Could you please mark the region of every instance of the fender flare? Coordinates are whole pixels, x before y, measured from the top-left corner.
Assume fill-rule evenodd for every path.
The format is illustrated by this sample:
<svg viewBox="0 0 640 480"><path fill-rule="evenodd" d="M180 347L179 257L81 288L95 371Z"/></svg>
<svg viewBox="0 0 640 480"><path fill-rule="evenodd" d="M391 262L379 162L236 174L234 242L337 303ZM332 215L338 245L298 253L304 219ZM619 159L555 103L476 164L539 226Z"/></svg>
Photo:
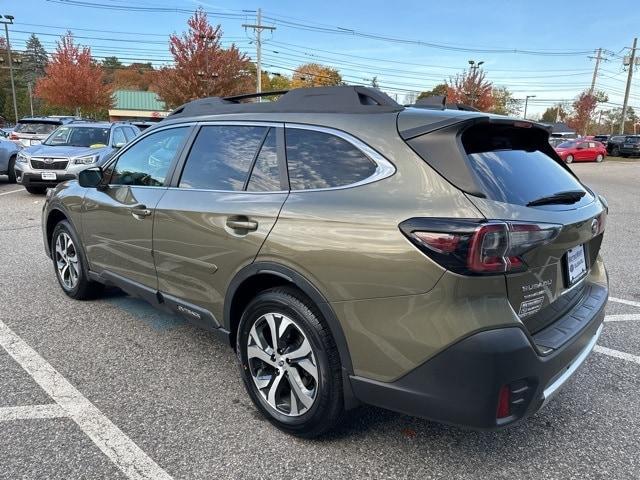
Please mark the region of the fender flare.
<svg viewBox="0 0 640 480"><path fill-rule="evenodd" d="M291 268L274 262L258 261L243 268L237 273L230 283L225 295L224 306L224 329L231 330L231 308L234 297L239 287L248 279L259 274L270 274L280 277L293 284L312 300L320 311L328 325L339 353L343 372L346 376L353 375L353 368L347 342L341 325L331 305L318 289L305 277Z"/></svg>

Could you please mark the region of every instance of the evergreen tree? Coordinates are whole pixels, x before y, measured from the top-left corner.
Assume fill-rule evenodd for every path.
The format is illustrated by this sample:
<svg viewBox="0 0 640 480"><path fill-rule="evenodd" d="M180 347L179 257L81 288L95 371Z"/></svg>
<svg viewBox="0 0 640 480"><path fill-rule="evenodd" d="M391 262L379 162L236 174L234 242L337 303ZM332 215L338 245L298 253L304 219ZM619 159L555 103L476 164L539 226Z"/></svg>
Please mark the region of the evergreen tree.
<svg viewBox="0 0 640 480"><path fill-rule="evenodd" d="M35 34L31 34L26 43L26 47L22 56L23 62L23 79L25 83L35 84L35 81L45 75L45 69L48 63L48 55L46 50L43 46L38 38Z"/></svg>

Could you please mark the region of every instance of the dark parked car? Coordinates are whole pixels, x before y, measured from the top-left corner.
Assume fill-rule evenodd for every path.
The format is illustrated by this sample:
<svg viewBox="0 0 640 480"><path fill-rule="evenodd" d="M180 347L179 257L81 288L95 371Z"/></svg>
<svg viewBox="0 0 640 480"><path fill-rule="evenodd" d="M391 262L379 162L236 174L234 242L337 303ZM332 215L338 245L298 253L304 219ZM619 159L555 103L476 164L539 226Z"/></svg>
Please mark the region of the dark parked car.
<svg viewBox="0 0 640 480"><path fill-rule="evenodd" d="M606 144L606 149L608 154L614 156L619 156L620 152L620 148L624 141L626 137L625 135L617 135L609 138Z"/></svg>
<svg viewBox="0 0 640 480"><path fill-rule="evenodd" d="M609 138L610 138L610 135L595 135L594 137L593 135L593 140L597 141L601 143L606 146Z"/></svg>
<svg viewBox="0 0 640 480"><path fill-rule="evenodd" d="M640 135L627 135L622 144L619 148L620 156L625 157L636 156L640 156Z"/></svg>

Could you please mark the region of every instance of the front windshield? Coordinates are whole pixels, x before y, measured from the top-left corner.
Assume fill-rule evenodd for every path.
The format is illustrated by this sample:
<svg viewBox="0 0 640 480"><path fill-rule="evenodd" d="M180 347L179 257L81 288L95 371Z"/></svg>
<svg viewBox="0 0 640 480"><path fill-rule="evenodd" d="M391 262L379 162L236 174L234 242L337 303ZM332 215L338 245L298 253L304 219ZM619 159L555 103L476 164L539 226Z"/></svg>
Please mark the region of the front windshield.
<svg viewBox="0 0 640 480"><path fill-rule="evenodd" d="M43 144L53 146L64 146L87 147L102 145L108 145L110 128L99 127L61 126L48 137Z"/></svg>
<svg viewBox="0 0 640 480"><path fill-rule="evenodd" d="M563 142L558 145L557 148L572 148L577 144L574 142Z"/></svg>
<svg viewBox="0 0 640 480"><path fill-rule="evenodd" d="M626 137L625 142L626 143L634 144L636 143L640 143L640 137Z"/></svg>

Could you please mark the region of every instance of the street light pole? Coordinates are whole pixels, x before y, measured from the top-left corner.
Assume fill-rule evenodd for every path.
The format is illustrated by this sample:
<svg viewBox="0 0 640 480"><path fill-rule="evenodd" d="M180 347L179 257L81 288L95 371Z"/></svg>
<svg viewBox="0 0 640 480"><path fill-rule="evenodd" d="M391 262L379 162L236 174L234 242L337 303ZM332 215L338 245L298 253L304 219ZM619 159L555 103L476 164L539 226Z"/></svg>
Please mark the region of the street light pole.
<svg viewBox="0 0 640 480"><path fill-rule="evenodd" d="M8 26L9 24L13 24L14 17L10 15L5 15L0 18L0 23L4 24L5 31L6 45L8 55L8 59L10 74L13 102L15 118L15 123L17 124L19 120L18 115L17 102L13 69L13 65L12 60Z"/></svg>
<svg viewBox="0 0 640 480"><path fill-rule="evenodd" d="M526 120L527 111L528 103L528 99L536 97L536 95L527 95L525 98L525 102L523 118Z"/></svg>

